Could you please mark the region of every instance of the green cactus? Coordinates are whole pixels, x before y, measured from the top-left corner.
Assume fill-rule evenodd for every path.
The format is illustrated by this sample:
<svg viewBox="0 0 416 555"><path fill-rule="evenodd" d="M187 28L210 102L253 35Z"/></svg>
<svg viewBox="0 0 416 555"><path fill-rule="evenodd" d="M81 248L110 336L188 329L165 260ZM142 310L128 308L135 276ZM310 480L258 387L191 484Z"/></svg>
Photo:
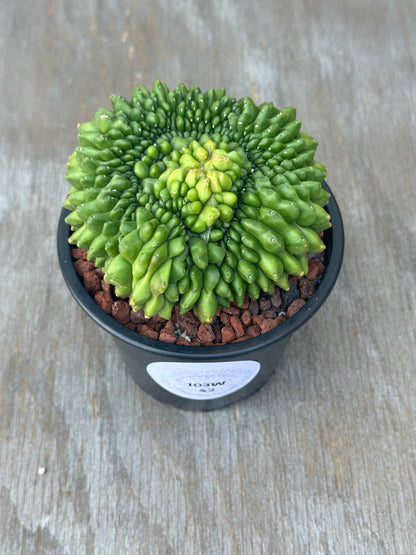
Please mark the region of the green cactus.
<svg viewBox="0 0 416 555"><path fill-rule="evenodd" d="M105 281L115 286L116 295L129 297L133 310L144 309L146 317L158 314L168 319L174 306L178 304L181 313L193 309L202 322L211 322L218 307L228 306L233 301L242 304L245 294L257 299L261 291L273 292L276 286L288 289L288 274L301 276L307 272L307 253L322 251L325 247L317 233L331 227L329 215L325 210L329 195L320 185L326 174L324 166L313 160L318 141L301 131L294 108L277 109L269 101L258 106L249 98L236 99L228 97L222 88L204 93L196 86L188 88L181 84L171 92L163 82L156 81L151 92L142 86L134 89L131 102L119 96L111 96L113 111L100 109L91 121L79 125L78 146L69 159L65 177L72 186L63 206L71 211L66 220L73 230L69 241L88 251L88 258L104 269Z"/></svg>

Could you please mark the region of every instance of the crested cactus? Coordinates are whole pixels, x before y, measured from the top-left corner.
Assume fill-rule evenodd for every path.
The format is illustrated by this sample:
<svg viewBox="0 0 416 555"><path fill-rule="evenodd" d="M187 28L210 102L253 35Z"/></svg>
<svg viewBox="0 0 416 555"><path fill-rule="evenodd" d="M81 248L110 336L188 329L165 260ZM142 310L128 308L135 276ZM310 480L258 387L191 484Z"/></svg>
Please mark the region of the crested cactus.
<svg viewBox="0 0 416 555"><path fill-rule="evenodd" d="M134 310L144 309L146 317L158 314L169 320L174 305L183 313L193 309L202 322L211 322L218 307L228 306L233 301L241 305L245 297L258 298L262 290L272 294L276 286L288 289L288 274L302 276L308 270L307 255L326 248L317 233L331 227L330 218L325 209L329 195L320 185L326 174L324 166L313 160L318 141L301 131L294 108L277 109L270 101L257 106L249 97L237 100L226 95L224 88L203 93L197 86L187 88L182 84L170 92L164 82L156 81L151 92L143 86L133 89L131 102L119 96L111 96L112 110L100 109L91 121L79 125L78 146L68 160L66 177L71 187L64 205L70 212L66 219L73 231L69 241L88 251L88 258L104 269L105 281L114 285L117 296L127 297Z"/></svg>

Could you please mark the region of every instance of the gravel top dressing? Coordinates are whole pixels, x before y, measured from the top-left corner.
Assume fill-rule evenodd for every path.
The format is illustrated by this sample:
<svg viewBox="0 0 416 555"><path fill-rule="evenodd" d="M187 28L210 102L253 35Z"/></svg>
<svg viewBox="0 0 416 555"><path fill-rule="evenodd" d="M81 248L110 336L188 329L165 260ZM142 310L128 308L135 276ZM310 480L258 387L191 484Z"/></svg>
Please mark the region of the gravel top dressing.
<svg viewBox="0 0 416 555"><path fill-rule="evenodd" d="M128 328L147 337L171 344L195 346L207 346L234 343L255 337L280 325L302 308L313 294L325 269L323 253L310 256L308 263L308 273L303 277L289 276L290 287L288 292L277 287L273 294L262 293L259 299L250 300L247 296L240 308L234 303L229 307L218 309L212 323L201 323L196 315L191 311L181 315L177 307L173 310L171 319L167 320L158 315L146 319L143 310L133 311L127 300L116 296L113 285L104 282L102 269L95 267L94 262L87 261L87 252L79 248L72 248L75 269L83 281L85 288L103 310Z"/></svg>

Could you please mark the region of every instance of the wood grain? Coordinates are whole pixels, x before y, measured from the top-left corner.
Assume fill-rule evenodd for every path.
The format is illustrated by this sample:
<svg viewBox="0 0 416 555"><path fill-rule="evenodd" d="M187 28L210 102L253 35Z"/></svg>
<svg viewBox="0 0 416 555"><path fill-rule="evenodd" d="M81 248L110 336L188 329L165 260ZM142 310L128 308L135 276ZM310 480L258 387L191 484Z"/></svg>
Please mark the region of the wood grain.
<svg viewBox="0 0 416 555"><path fill-rule="evenodd" d="M7 554L304 554L408 554L416 552L416 452L415 252L416 42L416 5L412 0L255 2L230 0L158 2L33 0L30 4L17 0L3 3L0 13L0 120L1 315L0 464L0 552ZM76 144L76 123L90 118L99 106L108 106L110 93L128 95L135 84L150 86L159 77L170 85L198 83L203 89L223 85L233 97L251 95L259 102L272 99L278 106L296 105L304 129L320 140L317 158L329 168L328 180L342 209L346 231L345 262L338 284L323 308L291 341L286 360L265 388L248 400L219 411L205 413L180 411L153 400L135 385L108 339L76 306L60 277L55 250L55 235L60 207L69 188L63 178L65 160Z"/></svg>

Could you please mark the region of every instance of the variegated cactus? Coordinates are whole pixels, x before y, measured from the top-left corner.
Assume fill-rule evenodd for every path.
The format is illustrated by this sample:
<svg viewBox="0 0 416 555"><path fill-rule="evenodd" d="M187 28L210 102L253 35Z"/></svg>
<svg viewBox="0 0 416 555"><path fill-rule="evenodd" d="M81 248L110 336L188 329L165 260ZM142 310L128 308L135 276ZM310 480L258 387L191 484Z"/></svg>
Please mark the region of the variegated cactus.
<svg viewBox="0 0 416 555"><path fill-rule="evenodd" d="M325 209L329 195L320 185L326 174L324 166L314 160L317 141L301 131L294 108L277 109L270 101L257 106L250 98L234 99L226 95L224 88L203 93L197 86L187 88L182 84L170 92L164 82L156 81L150 93L144 86L133 89L131 102L119 96L111 96L113 110L100 109L91 121L79 125L79 145L68 160L66 178L72 186L64 205L70 212L65 221L74 229L69 242L88 250L88 258L104 269L105 281L114 285L117 296L128 297L134 310L143 308L147 317L158 314L169 320L173 306L178 305L182 313L193 309L202 322L211 322L218 307L227 306L233 301L241 305L245 297L258 298L262 290L272 294L277 286L288 290L288 274L302 276L308 271L307 254L322 251L325 247L317 233L330 227L330 218Z"/></svg>

